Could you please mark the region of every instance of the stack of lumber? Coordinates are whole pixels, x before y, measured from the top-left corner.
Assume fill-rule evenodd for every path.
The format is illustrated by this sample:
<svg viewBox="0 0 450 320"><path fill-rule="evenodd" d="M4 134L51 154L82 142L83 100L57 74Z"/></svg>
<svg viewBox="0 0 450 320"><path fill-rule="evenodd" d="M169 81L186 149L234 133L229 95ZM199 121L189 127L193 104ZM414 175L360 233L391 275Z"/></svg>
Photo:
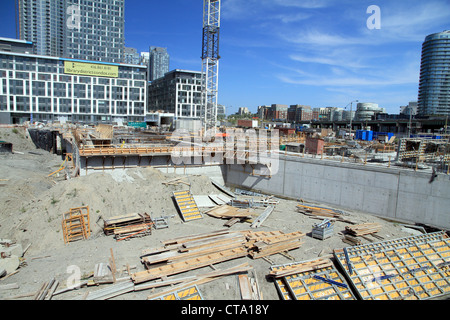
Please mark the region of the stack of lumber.
<svg viewBox="0 0 450 320"><path fill-rule="evenodd" d="M286 234L280 231L264 232L254 232L249 230L232 232L227 230L222 230L209 233L201 234L173 239L162 242L163 247L144 250L141 256L141 260L147 270L133 274L132 277L133 282L137 284L193 270L250 255L254 259L261 258L295 249L301 246L301 239L306 235L300 232L295 232Z"/></svg>
<svg viewBox="0 0 450 320"><path fill-rule="evenodd" d="M319 207L310 206L304 205L300 205L300 203L297 207L298 212L302 213L313 218L316 218L321 219L326 218L341 221L343 222L354 223L344 218L342 212L336 210Z"/></svg>
<svg viewBox="0 0 450 320"><path fill-rule="evenodd" d="M274 278L281 278L300 273L326 268L333 265L332 261L329 259L319 259L302 263L298 263L277 268L271 271L268 275Z"/></svg>
<svg viewBox="0 0 450 320"><path fill-rule="evenodd" d="M346 226L345 228L347 233L356 237L358 236L362 236L379 232L381 229L381 225L377 223L365 223L363 224L356 225L350 226Z"/></svg>
<svg viewBox="0 0 450 320"><path fill-rule="evenodd" d="M200 268L222 262L246 256L248 252L246 245L246 236L240 232L217 231L211 233L179 238L163 242L165 247L143 251L141 259L147 270L133 274L132 278L135 283L139 283Z"/></svg>
<svg viewBox="0 0 450 320"><path fill-rule="evenodd" d="M301 232L295 232L287 234L280 231L274 231L272 232L251 232L247 234L248 244L250 249L249 252L250 256L254 259L262 258L278 253L289 251L298 248L302 245L302 238L306 235Z"/></svg>
<svg viewBox="0 0 450 320"><path fill-rule="evenodd" d="M130 214L121 216L117 216L104 220L104 231L105 235L114 235L117 240L121 240L128 239L132 237L140 236L144 235L151 234L151 228L153 224L151 217L146 213L141 214L139 213Z"/></svg>
<svg viewBox="0 0 450 320"><path fill-rule="evenodd" d="M343 239L341 240L344 242L349 244L353 246L357 246L362 244L362 241L358 238L349 234L345 234Z"/></svg>

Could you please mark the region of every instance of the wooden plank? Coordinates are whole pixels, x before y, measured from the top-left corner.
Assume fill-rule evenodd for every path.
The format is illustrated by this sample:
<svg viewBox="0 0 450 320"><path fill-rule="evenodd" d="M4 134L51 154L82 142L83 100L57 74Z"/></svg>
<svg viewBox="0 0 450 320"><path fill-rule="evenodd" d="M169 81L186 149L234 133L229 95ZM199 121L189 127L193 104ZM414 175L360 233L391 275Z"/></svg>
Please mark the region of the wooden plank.
<svg viewBox="0 0 450 320"><path fill-rule="evenodd" d="M114 281L113 273L111 268L108 264L104 263L100 263L95 265L94 270L94 274L93 279L96 284L100 284L113 283Z"/></svg>
<svg viewBox="0 0 450 320"><path fill-rule="evenodd" d="M238 275L239 286L241 294L241 299L244 300L253 300L252 297L252 291L249 280L248 275L244 274L240 275Z"/></svg>
<svg viewBox="0 0 450 320"><path fill-rule="evenodd" d="M334 265L330 259L317 259L317 260L300 263L273 269L268 275L275 278L279 278L286 277L292 275L309 271L312 271L328 267Z"/></svg>
<svg viewBox="0 0 450 320"><path fill-rule="evenodd" d="M253 259L256 259L268 256L279 253L284 251L288 251L299 248L302 244L303 243L299 240L295 240L291 241L288 241L275 244L267 246L268 247L261 248L256 251L250 251L249 253Z"/></svg>
<svg viewBox="0 0 450 320"><path fill-rule="evenodd" d="M379 232L381 229L381 225L376 223L364 223L359 225L347 226L345 227L346 231L347 232L354 236L362 236L370 234Z"/></svg>
<svg viewBox="0 0 450 320"><path fill-rule="evenodd" d="M195 257L199 257L216 252L240 247L243 245L243 242L239 240L235 240L233 243L228 240L224 244L222 242L216 245L212 245L208 247L195 250L191 250L186 252L181 253L177 251L168 252L161 255L153 256L149 257L145 257L141 260L147 265L154 264L164 262L170 262L172 263L179 260L190 259Z"/></svg>
<svg viewBox="0 0 450 320"><path fill-rule="evenodd" d="M177 286L171 288L158 293L152 294L146 298L150 300L169 293L175 291L192 286L193 285L198 285L202 284L221 278L221 277L237 273L246 272L253 268L247 264L249 263L245 263L240 265L223 270L218 270L207 273L197 276L195 280L189 281L185 281L181 284Z"/></svg>
<svg viewBox="0 0 450 320"><path fill-rule="evenodd" d="M136 273L132 275L132 280L137 284L166 276L175 274L207 266L213 264L238 258L246 256L248 254L247 249L242 247L217 252L199 257L181 261L171 264L153 268L148 270Z"/></svg>
<svg viewBox="0 0 450 320"><path fill-rule="evenodd" d="M224 234L228 234L232 231L226 230L217 230L219 231L214 231L212 232L194 235L176 238L164 241L162 241L162 244L166 246L168 245L181 244L188 241L192 241L217 235Z"/></svg>

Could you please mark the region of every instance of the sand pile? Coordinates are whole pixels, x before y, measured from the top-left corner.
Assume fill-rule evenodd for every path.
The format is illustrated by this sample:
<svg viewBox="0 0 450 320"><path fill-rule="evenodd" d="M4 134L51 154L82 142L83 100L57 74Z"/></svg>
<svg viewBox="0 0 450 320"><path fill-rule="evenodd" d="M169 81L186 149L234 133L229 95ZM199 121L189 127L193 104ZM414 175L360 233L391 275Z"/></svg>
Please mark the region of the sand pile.
<svg viewBox="0 0 450 320"><path fill-rule="evenodd" d="M154 217L173 215L179 215L172 199L172 191L187 190L188 186L183 184L166 186L162 183L178 176L171 174L164 174L153 168L138 168L127 170L115 170L111 173L97 173L87 176L60 182L44 192L37 198L24 205L17 215L13 217L15 221L10 237L24 244L33 242L32 248L35 254L41 250L64 247L64 243L61 224L62 214L72 208L84 206L89 206L91 223L92 236L94 237L102 234L103 218L132 213L147 213ZM199 176L189 176L183 180L191 184L191 193L196 194L216 194L220 192L211 184L209 177ZM40 243L35 243L38 238Z"/></svg>
<svg viewBox="0 0 450 320"><path fill-rule="evenodd" d="M0 141L5 141L13 144L13 151L18 151L20 152L26 150L32 150L37 148L32 141L29 135L27 128L23 127L17 127L15 128L0 128Z"/></svg>

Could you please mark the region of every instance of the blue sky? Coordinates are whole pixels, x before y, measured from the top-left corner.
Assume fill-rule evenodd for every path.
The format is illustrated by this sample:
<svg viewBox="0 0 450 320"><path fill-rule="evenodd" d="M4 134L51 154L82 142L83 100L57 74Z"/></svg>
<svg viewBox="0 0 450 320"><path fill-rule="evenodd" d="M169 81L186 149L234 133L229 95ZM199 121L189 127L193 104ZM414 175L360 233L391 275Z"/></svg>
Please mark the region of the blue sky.
<svg viewBox="0 0 450 320"><path fill-rule="evenodd" d="M399 107L417 99L420 65L421 47L425 37L429 34L450 29L450 0L369 0L222 0L222 20L220 45L219 102L229 108L228 113L235 113L239 107L247 107L255 113L258 105L283 104L303 104L319 107L333 106L344 107L354 100L377 103L391 113L399 113ZM171 69L201 70L202 12L203 0L126 0L126 23L125 27L126 45L147 52L149 46L167 47L171 57ZM0 37L15 37L14 0L1 0L0 17ZM367 21L371 16L366 9L371 5L377 5L381 11L381 29L368 30Z"/></svg>

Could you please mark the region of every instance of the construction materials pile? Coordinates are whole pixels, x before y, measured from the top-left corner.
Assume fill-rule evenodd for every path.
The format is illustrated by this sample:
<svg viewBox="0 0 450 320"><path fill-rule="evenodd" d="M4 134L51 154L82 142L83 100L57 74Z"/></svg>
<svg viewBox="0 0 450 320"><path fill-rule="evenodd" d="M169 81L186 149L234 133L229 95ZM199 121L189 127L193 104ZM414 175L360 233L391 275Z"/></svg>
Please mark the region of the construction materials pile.
<svg viewBox="0 0 450 320"><path fill-rule="evenodd" d="M133 237L139 236L143 236L151 234L151 229L153 225L153 222L150 216L146 213L142 214L138 213L121 216L117 216L104 220L104 231L105 235L114 235L115 239L119 241L129 239Z"/></svg>
<svg viewBox="0 0 450 320"><path fill-rule="evenodd" d="M353 221L351 221L345 218L345 216L344 212L338 210L308 205L298 204L297 207L297 211L312 218L315 218L323 220L325 218L336 221L340 221L344 222L353 223Z"/></svg>
<svg viewBox="0 0 450 320"><path fill-rule="evenodd" d="M266 232L240 231L232 232L227 230L178 238L162 242L164 247L145 250L142 253L141 260L147 270L133 274L132 278L135 283L140 283L212 265L218 263L243 257L249 255L254 259L256 259L299 248L302 244L301 239L305 236L302 232L297 232L286 234L280 231Z"/></svg>

